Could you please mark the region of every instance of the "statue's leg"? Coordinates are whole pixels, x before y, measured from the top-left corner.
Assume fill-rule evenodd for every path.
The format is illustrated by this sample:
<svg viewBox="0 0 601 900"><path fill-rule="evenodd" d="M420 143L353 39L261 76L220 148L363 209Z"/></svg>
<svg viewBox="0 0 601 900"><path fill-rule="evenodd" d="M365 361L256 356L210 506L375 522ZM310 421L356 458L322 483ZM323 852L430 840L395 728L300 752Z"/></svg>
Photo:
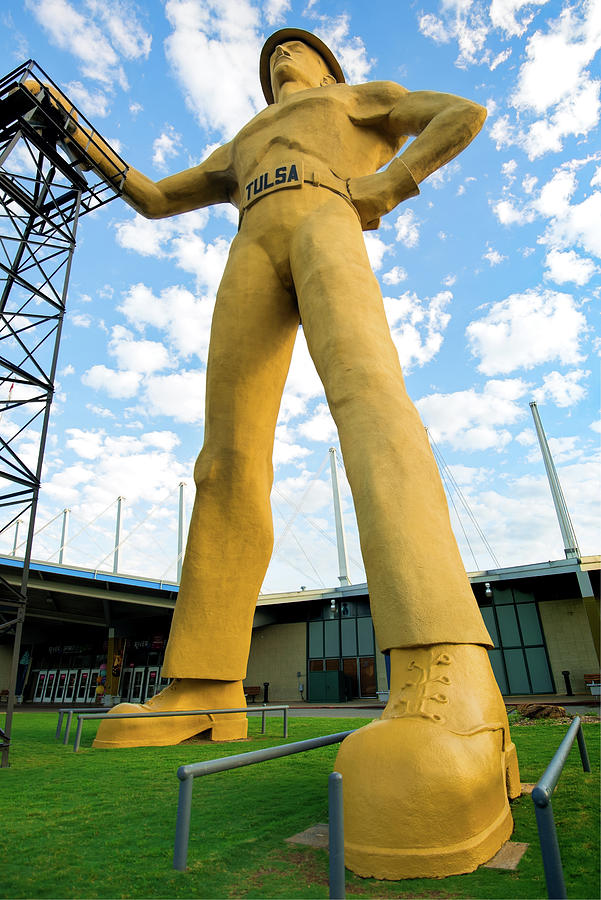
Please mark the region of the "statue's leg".
<svg viewBox="0 0 601 900"><path fill-rule="evenodd" d="M445 496L423 425L406 392L397 353L388 330L380 289L370 267L358 222L345 204L334 199L297 232L292 251L292 268L304 331L339 432L343 456L355 504L378 645L391 656L391 695L382 719L353 734L342 744L336 766L344 778L346 864L359 874L395 878L469 871L490 858L512 832L512 820L507 800L506 771L510 797L519 794L519 777L504 706L484 648L491 646L452 533Z"/></svg>
<svg viewBox="0 0 601 900"><path fill-rule="evenodd" d="M270 496L273 477L272 452L277 416L299 321L297 306L290 293L286 291L262 248L238 236L234 242L217 298L212 327L207 373L204 445L195 467L196 494L178 596L162 673L174 679L171 685L141 708L123 704L114 711L231 708L246 706L241 680L245 677L255 604L272 552L273 536ZM216 716L213 724L205 717L189 717L103 721L95 745L104 747L172 744L210 727L214 741L246 736L246 715Z"/></svg>

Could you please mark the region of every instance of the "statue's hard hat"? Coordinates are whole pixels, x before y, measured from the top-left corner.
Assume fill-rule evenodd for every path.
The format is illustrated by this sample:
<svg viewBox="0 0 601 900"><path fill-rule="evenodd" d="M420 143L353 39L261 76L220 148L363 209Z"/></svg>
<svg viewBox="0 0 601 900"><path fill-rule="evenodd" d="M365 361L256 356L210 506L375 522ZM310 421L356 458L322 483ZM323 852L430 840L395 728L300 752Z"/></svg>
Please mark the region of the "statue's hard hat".
<svg viewBox="0 0 601 900"><path fill-rule="evenodd" d="M275 102L271 83L270 62L271 56L277 46L288 41L297 40L304 42L318 52L325 62L338 83L345 83L345 78L341 66L332 52L322 40L312 33L298 28L284 28L277 31L267 38L260 55L260 79L263 91L268 104Z"/></svg>

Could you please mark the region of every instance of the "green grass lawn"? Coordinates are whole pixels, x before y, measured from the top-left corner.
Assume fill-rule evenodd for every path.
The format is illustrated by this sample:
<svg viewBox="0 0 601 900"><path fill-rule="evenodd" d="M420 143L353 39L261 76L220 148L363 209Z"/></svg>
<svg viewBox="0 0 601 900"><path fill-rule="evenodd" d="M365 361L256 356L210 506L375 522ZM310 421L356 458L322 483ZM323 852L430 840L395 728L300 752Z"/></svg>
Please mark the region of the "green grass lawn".
<svg viewBox="0 0 601 900"><path fill-rule="evenodd" d="M106 751L89 749L98 723L86 722L81 752L77 755L54 738L57 716L54 712L15 714L10 769L0 770L0 897L11 898L328 898L328 861L326 852L284 843L284 839L318 822L327 822L327 780L337 752L337 745L197 780L195 786L187 873L173 871L172 858L178 787L176 772L179 765L283 743L280 718L267 719L268 734L260 735L260 718L250 717L249 741L230 744L187 744L174 747ZM390 882L362 879L347 872L347 897L382 897L543 898L546 891L531 797L522 797L512 805L516 826L513 839L531 844L515 873L481 869L472 874L436 880L424 879ZM569 898L599 897L599 725L588 724L585 731L593 772L584 775L575 744L553 799ZM520 757L522 782L537 781L567 730L567 725L544 722L511 729ZM288 742L363 726L365 719L292 718Z"/></svg>

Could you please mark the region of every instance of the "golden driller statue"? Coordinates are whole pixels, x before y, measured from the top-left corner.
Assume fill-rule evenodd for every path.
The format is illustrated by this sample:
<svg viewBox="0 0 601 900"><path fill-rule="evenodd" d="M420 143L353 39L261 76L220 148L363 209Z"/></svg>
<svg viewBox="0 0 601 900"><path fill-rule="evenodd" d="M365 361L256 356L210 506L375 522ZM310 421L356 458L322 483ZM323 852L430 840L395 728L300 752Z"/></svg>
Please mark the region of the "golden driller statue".
<svg viewBox="0 0 601 900"><path fill-rule="evenodd" d="M173 683L137 711L244 707L243 688L255 606L273 546L270 500L273 440L280 402L300 321L335 421L356 510L377 641L392 661L390 700L380 719L355 732L342 743L335 765L344 778L346 862L358 874L383 878L444 875L472 870L495 853L513 830L508 798L520 794L519 773L504 706L489 664L487 648L492 646L475 601L450 526L445 497L423 425L407 395L377 281L370 267L361 231L378 227L379 217L419 192L418 183L461 152L481 129L486 113L482 106L452 95L427 91L413 93L390 81L349 86L332 52L315 35L289 27L272 35L263 47L259 72L268 106L200 165L155 183L131 167L123 189L126 201L145 217L161 218L228 201L240 209L240 229L232 244L216 301L207 370L205 438L195 469L196 495L180 587L163 670ZM244 713L214 719L185 717L102 721L94 746L107 748L173 744L209 728L214 740L233 740L247 735ZM85 144L87 135L73 125L72 142Z"/></svg>

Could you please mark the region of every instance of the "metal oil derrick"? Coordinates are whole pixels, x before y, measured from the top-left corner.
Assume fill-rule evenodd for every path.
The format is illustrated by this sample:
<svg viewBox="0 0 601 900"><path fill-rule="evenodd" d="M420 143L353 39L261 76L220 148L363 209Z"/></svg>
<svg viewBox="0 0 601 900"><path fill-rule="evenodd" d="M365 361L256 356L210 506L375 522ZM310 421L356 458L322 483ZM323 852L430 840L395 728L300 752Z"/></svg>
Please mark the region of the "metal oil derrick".
<svg viewBox="0 0 601 900"><path fill-rule="evenodd" d="M108 157L105 142L38 65L30 60L0 79L0 535L23 518L29 522L19 591L0 578L0 632L15 634L5 727L0 731L1 767L7 766L35 519L67 291L79 217L119 196L128 167L112 150ZM86 147L75 147L69 141L75 122L90 136ZM109 175L103 176L91 169L92 155L97 163L100 159ZM52 98L49 85L63 97L64 111Z"/></svg>

